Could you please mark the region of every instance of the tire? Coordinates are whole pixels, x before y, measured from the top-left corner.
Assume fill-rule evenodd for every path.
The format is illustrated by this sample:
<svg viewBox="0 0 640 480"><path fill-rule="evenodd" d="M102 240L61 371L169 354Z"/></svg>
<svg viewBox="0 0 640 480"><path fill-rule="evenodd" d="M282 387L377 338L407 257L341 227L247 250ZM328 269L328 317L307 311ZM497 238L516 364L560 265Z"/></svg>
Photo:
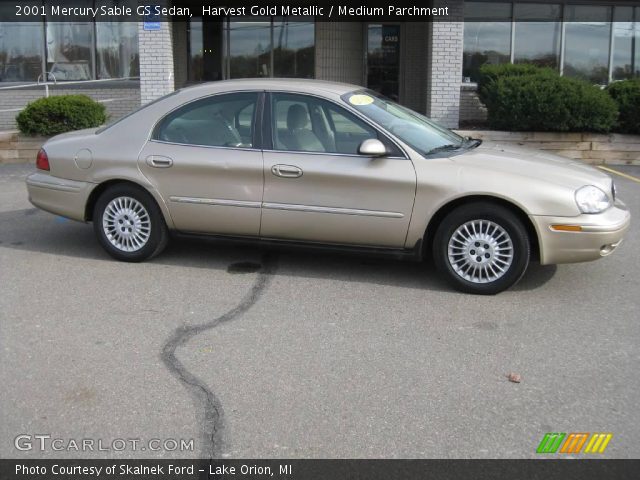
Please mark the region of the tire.
<svg viewBox="0 0 640 480"><path fill-rule="evenodd" d="M453 287L460 291L473 294L490 295L496 294L516 284L523 276L528 266L530 257L530 240L525 227L516 215L508 209L500 205L487 202L459 206L446 216L437 229L433 244L433 256L435 265Z"/></svg>
<svg viewBox="0 0 640 480"><path fill-rule="evenodd" d="M158 206L152 196L142 188L128 184L117 184L105 190L98 199L93 210L93 223L94 231L102 247L115 259L128 262L139 262L150 259L157 255L166 247L169 237L169 233L162 214Z"/></svg>

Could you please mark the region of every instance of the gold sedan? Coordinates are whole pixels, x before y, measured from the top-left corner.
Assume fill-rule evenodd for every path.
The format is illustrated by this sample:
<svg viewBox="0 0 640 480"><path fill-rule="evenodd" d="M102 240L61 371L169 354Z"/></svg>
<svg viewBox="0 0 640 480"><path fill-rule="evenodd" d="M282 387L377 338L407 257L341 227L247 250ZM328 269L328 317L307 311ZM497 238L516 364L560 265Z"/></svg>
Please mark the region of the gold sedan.
<svg viewBox="0 0 640 480"><path fill-rule="evenodd" d="M37 158L37 171L26 179L30 200L36 207L79 221L92 222L99 241L109 254L120 260L136 262L148 259L163 251L171 231L252 239L262 242L292 242L371 251L421 259L432 254L437 267L456 288L469 293L494 294L514 285L522 276L532 258L546 264L594 260L612 253L619 244L630 222L630 212L616 196L612 179L594 168L555 155L466 139L420 115L359 86L315 81L262 79L218 82L180 90L147 105L107 127L64 134L47 141Z"/></svg>

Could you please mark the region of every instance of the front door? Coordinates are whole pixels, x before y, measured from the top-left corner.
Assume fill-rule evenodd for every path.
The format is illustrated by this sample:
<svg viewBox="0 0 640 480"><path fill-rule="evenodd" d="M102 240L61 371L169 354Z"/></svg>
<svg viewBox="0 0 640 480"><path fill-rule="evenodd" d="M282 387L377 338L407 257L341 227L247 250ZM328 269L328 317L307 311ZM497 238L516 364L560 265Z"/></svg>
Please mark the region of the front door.
<svg viewBox="0 0 640 480"><path fill-rule="evenodd" d="M400 62L400 24L368 24L367 29L367 87L397 102L400 96L399 82Z"/></svg>
<svg viewBox="0 0 640 480"><path fill-rule="evenodd" d="M260 235L264 238L292 239L326 243L377 246L400 248L404 246L413 206L416 183L416 175L412 162L397 151L395 156L372 158L358 154L358 147L363 140L370 138L382 138L380 134L368 124L335 103L309 95L271 93L270 127L273 149L264 150L264 172L265 184Z"/></svg>
<svg viewBox="0 0 640 480"><path fill-rule="evenodd" d="M159 122L150 141L143 148L138 161L141 171L151 181L166 202L177 231L254 236L259 235L260 211L263 189L263 163L261 150L255 146L255 121L259 92L240 92L207 97L190 103L169 114Z"/></svg>

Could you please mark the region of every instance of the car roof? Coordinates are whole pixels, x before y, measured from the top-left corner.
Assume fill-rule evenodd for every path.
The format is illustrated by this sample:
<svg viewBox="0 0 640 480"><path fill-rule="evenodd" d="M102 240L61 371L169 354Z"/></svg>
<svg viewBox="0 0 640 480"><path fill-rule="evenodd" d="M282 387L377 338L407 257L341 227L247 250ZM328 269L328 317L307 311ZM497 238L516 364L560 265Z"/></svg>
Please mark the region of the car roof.
<svg viewBox="0 0 640 480"><path fill-rule="evenodd" d="M181 89L182 92L190 94L205 94L209 92L218 92L244 90L278 90L313 93L319 91L341 95L348 92L365 88L361 86L350 84L320 80L283 78L249 78L245 79L234 79L203 83Z"/></svg>

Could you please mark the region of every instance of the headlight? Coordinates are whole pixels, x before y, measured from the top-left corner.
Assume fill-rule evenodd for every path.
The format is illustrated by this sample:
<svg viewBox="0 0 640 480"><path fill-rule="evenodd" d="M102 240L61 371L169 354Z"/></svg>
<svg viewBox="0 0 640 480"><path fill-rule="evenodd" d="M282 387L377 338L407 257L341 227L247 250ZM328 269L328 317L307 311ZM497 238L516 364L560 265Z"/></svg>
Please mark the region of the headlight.
<svg viewBox="0 0 640 480"><path fill-rule="evenodd" d="M587 185L577 190L575 194L575 199L578 207L582 213L590 214L599 213L607 209L611 204L610 200L606 193L599 188L591 185Z"/></svg>

